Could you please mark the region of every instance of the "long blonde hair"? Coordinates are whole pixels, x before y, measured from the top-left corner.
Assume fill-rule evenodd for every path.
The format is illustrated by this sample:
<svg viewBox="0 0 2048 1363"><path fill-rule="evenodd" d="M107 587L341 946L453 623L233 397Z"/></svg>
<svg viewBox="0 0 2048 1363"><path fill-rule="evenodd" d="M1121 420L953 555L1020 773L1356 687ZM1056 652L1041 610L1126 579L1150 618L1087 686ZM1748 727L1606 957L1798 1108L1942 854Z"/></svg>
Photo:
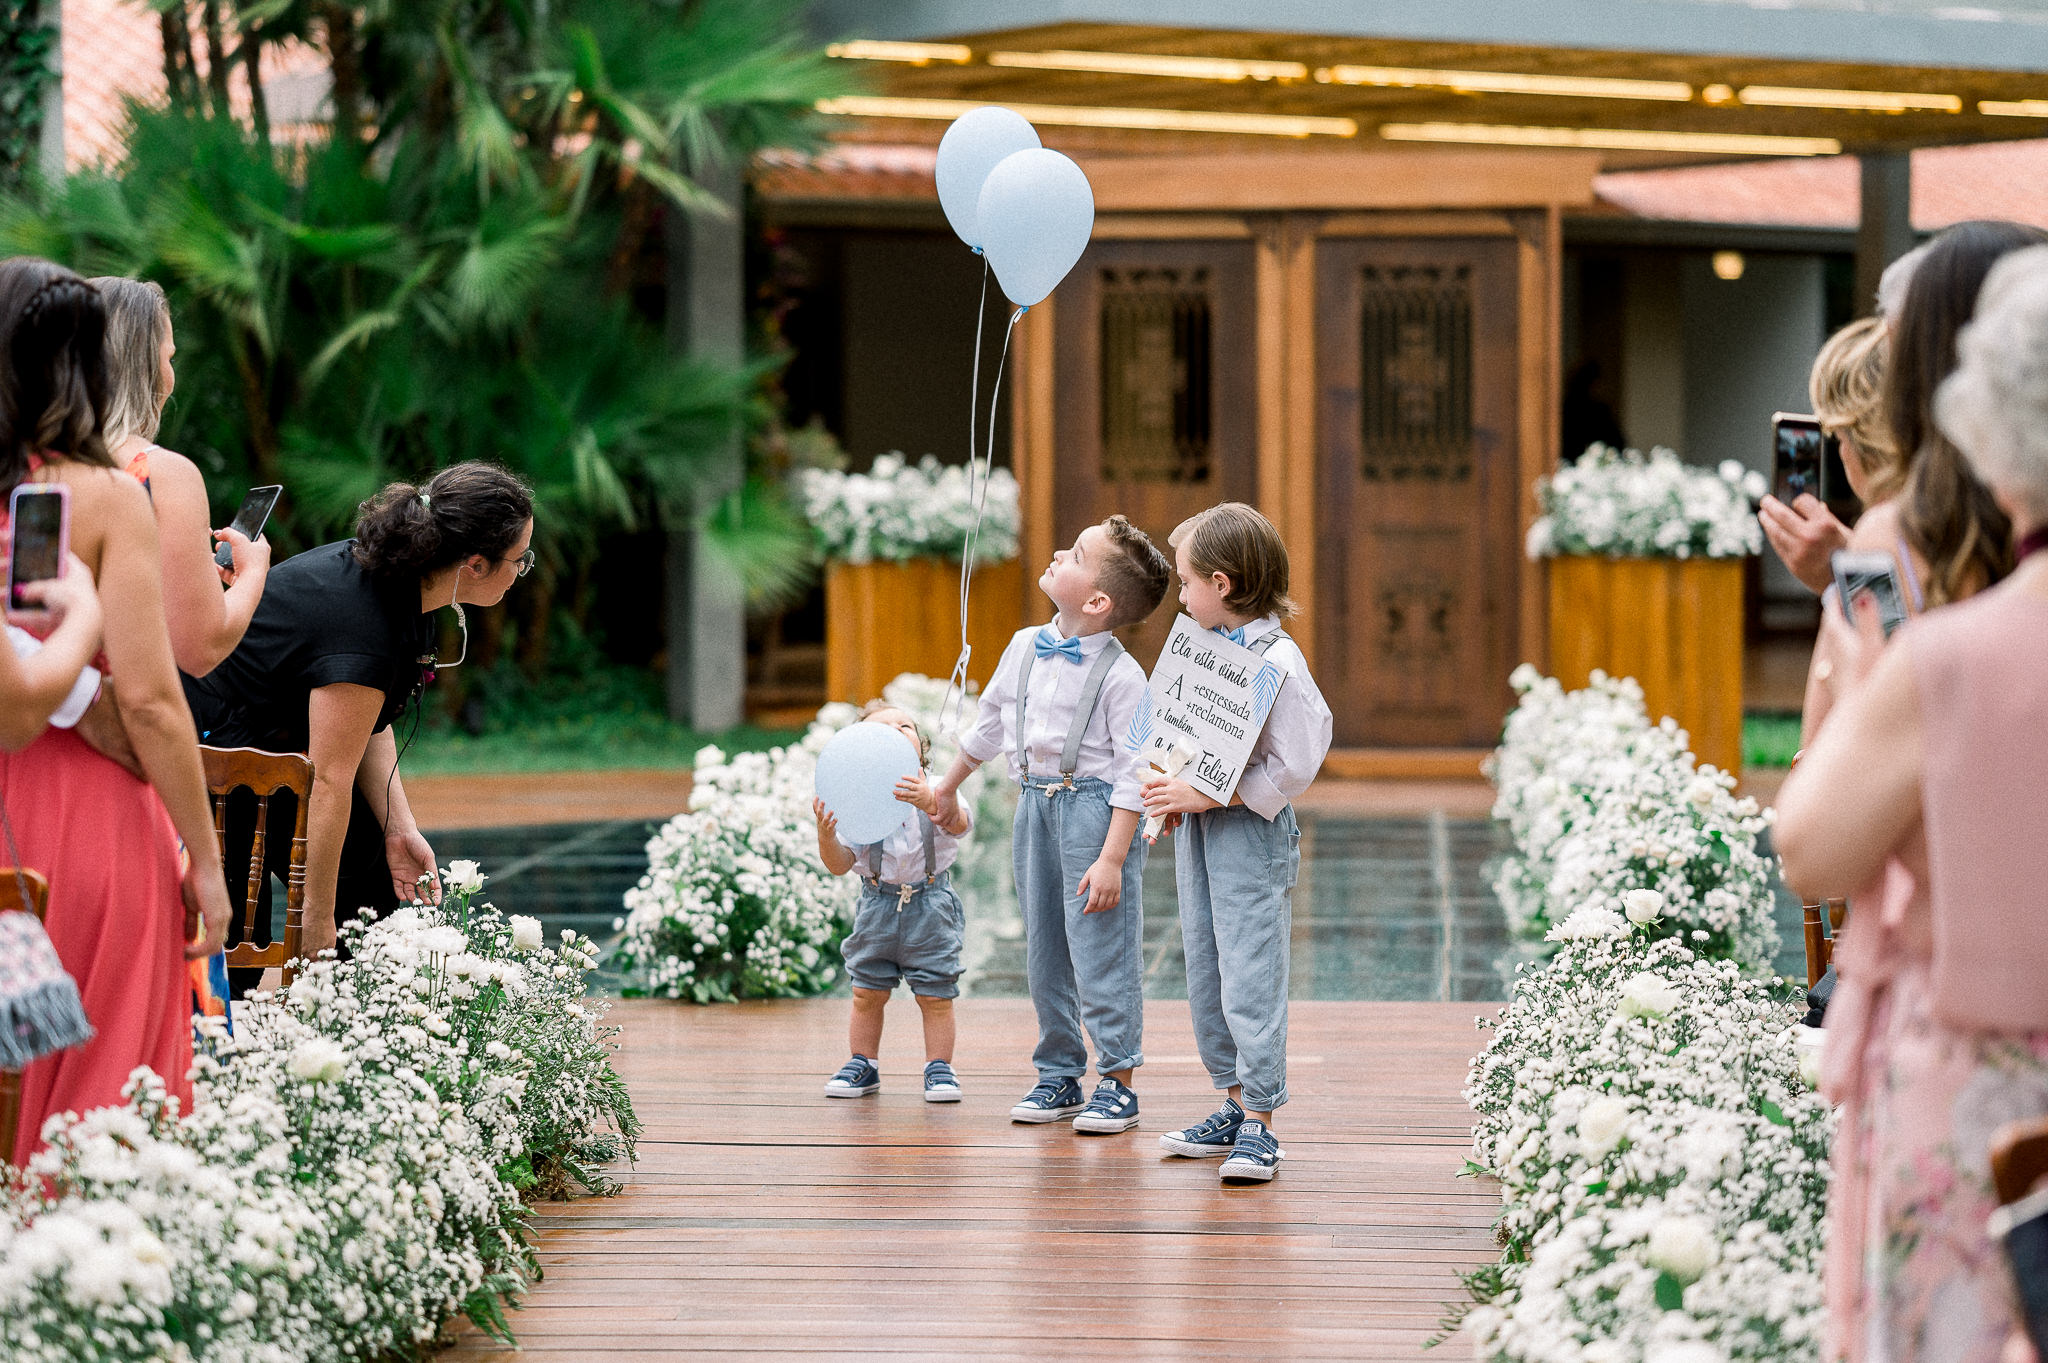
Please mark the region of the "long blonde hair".
<svg viewBox="0 0 2048 1363"><path fill-rule="evenodd" d="M1908 465L1895 446L1884 413L1884 382L1889 353L1888 329L1883 318L1874 316L1853 321L1830 337L1816 358L1810 375L1809 390L1815 413L1824 426L1833 428L1852 442L1865 475L1864 500L1872 505L1895 496L1904 486Z"/></svg>
<svg viewBox="0 0 2048 1363"><path fill-rule="evenodd" d="M107 378L107 392L103 436L109 450L119 449L131 436L153 441L159 429L162 409L168 397L161 384L161 350L170 326L167 298L156 283L121 277L98 277L90 280L103 297L107 319L104 343Z"/></svg>

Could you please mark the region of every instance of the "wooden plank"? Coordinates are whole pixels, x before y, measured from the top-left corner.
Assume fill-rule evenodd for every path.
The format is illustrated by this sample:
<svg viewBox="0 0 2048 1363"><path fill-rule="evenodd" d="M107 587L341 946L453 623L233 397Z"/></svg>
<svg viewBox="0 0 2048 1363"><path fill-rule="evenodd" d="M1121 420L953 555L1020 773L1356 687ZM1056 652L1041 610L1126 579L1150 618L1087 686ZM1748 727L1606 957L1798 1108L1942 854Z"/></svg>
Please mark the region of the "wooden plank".
<svg viewBox="0 0 2048 1363"><path fill-rule="evenodd" d="M840 1056L847 1004L829 999L705 1008L632 1001L616 1007L625 1042L617 1061L649 1129L621 1197L539 1207L536 1249L546 1275L512 1319L524 1348L513 1354L464 1326L452 1356L511 1360L912 1356L1053 1359L1100 1356L1102 1331L1114 1330L1120 1358L1418 1358L1462 1272L1492 1259L1497 1190L1459 1177L1469 1116L1458 1096L1469 1057L1481 1045L1470 1004L1296 1003L1291 1014L1291 1102L1275 1123L1289 1158L1273 1185L1223 1189L1213 1163L1171 1159L1157 1149L1156 1133L1205 1114L1217 1099L1198 1063L1185 1005L1162 1000L1147 1005L1147 1051L1161 1060L1137 1072L1145 1123L1129 1136L1082 1138L1066 1127L1009 1123L1007 1108L1030 1085L1035 1019L1028 1001L966 999L958 1006L963 1103L927 1106L916 1088L922 1050L914 1008L891 1007L881 1055L885 1089L875 1098L835 1102L818 1091ZM1467 1358L1457 1344L1428 1358Z"/></svg>
<svg viewBox="0 0 2048 1363"><path fill-rule="evenodd" d="M1245 211L1492 208L1590 204L1593 200L1593 179L1601 162L1599 152L1517 150L1457 150L1376 148L1366 152L1270 150L1163 156L1082 157L1098 212L1193 210L1241 210Z"/></svg>

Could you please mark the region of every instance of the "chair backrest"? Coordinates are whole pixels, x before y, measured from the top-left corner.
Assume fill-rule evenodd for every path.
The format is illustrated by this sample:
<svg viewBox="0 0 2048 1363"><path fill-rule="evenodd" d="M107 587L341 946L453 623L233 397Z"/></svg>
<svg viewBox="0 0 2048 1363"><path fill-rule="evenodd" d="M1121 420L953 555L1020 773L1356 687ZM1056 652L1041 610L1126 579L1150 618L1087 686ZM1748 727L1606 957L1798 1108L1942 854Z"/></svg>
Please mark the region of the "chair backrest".
<svg viewBox="0 0 2048 1363"><path fill-rule="evenodd" d="M227 965L239 968L282 967L299 956L302 937L307 833L313 766L305 755L271 753L249 748L224 749L202 746L200 750L213 808L216 832L225 861L228 798L237 789L249 789L256 797L257 807L244 900L229 936L238 943L226 952ZM281 938L267 947L254 946L266 861L269 799L280 790L296 794L295 824L287 881L285 928ZM290 984L294 973L286 968L284 980Z"/></svg>
<svg viewBox="0 0 2048 1363"><path fill-rule="evenodd" d="M0 912L24 910L32 912L40 921L46 914L49 890L48 879L33 869L0 866ZM0 1069L0 1164L11 1160L19 1122L21 1101L20 1072ZM27 892L26 903L21 896L24 886Z"/></svg>

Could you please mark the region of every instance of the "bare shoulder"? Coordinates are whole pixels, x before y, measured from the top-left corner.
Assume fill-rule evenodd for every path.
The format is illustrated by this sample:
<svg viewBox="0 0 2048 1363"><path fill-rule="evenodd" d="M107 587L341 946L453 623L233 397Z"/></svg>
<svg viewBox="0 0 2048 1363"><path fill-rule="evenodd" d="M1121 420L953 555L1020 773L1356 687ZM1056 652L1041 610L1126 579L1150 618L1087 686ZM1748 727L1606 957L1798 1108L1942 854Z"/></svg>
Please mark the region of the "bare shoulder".
<svg viewBox="0 0 2048 1363"><path fill-rule="evenodd" d="M1849 546L1852 550L1893 552L1896 548L1901 531L1901 520L1898 503L1894 499L1867 509L1859 518L1850 535Z"/></svg>

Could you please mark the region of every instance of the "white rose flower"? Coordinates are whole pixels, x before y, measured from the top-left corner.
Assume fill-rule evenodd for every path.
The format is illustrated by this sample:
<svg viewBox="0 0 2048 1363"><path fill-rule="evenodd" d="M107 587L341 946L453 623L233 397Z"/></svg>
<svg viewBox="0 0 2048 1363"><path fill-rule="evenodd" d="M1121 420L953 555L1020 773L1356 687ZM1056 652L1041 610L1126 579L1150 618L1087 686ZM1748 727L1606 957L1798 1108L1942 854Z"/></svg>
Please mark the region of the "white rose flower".
<svg viewBox="0 0 2048 1363"><path fill-rule="evenodd" d="M1712 1344L1697 1340L1667 1342L1650 1347L1645 1355L1644 1363L1727 1363L1726 1356Z"/></svg>
<svg viewBox="0 0 2048 1363"><path fill-rule="evenodd" d="M457 894L472 895L480 890L486 878L480 870L479 863L473 860L460 859L453 861L442 870L444 885L450 891Z"/></svg>
<svg viewBox="0 0 2048 1363"><path fill-rule="evenodd" d="M1721 792L1721 786L1709 777L1703 775L1694 777L1686 792L1686 798L1694 805L1702 809L1711 807Z"/></svg>
<svg viewBox="0 0 2048 1363"><path fill-rule="evenodd" d="M347 1060L346 1053L338 1043L327 1038L315 1036L303 1041L294 1051L289 1062L290 1071L297 1078L318 1084L330 1083L339 1080L345 1072Z"/></svg>
<svg viewBox="0 0 2048 1363"><path fill-rule="evenodd" d="M1663 1017L1677 1007L1681 999L1680 991L1662 976L1652 971L1643 971L1631 976L1622 987L1621 1011L1628 1016L1647 1018Z"/></svg>
<svg viewBox="0 0 2048 1363"><path fill-rule="evenodd" d="M545 944L544 927L538 919L522 915L513 915L509 920L512 936L512 944L515 951L528 952L541 949Z"/></svg>
<svg viewBox="0 0 2048 1363"><path fill-rule="evenodd" d="M1688 1216L1664 1216L1651 1227L1645 1251L1645 1261L1684 1284L1695 1283L1718 1258L1718 1245L1708 1224L1703 1218Z"/></svg>
<svg viewBox="0 0 2048 1363"><path fill-rule="evenodd" d="M1600 1158L1615 1148L1623 1138L1633 1114L1631 1107L1625 1100L1611 1096L1600 1096L1588 1101L1579 1116L1577 1126L1581 1149L1589 1158Z"/></svg>
<svg viewBox="0 0 2048 1363"><path fill-rule="evenodd" d="M1649 924L1660 918L1666 905L1662 893L1652 889L1638 888L1626 892L1623 896L1624 911L1630 922L1639 925Z"/></svg>

